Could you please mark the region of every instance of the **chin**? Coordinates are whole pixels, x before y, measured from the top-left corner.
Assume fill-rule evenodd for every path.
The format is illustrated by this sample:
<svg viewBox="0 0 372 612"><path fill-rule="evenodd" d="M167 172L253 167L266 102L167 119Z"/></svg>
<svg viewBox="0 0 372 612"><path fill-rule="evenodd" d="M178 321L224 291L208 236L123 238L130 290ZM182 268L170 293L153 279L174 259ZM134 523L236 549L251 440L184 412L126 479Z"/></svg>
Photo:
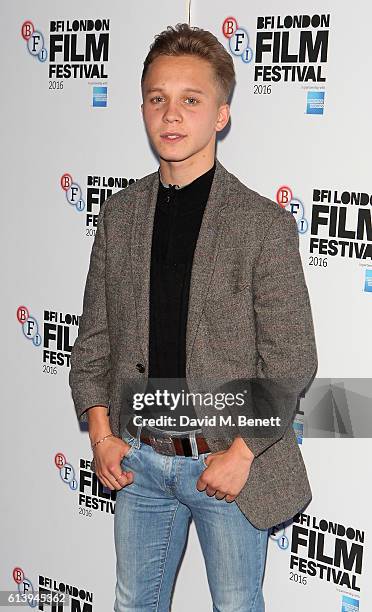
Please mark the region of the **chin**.
<svg viewBox="0 0 372 612"><path fill-rule="evenodd" d="M171 152L167 153L166 152L158 151L158 155L161 160L168 162L180 162L184 161L192 156L192 154L182 153Z"/></svg>
<svg viewBox="0 0 372 612"><path fill-rule="evenodd" d="M188 158L186 157L173 156L159 155L159 158L166 162L173 162L175 163L184 161L184 160Z"/></svg>

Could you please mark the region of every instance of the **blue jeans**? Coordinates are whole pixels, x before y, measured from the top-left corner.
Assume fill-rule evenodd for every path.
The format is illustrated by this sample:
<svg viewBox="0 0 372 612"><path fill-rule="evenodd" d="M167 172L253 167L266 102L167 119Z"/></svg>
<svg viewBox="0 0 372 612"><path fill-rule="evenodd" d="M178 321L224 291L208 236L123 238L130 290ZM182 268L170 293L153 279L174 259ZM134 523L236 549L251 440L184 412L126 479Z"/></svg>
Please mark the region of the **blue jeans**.
<svg viewBox="0 0 372 612"><path fill-rule="evenodd" d="M117 491L114 521L114 534L116 554L116 567L115 612L169 612L172 589L179 564L185 546L190 519L194 520L206 566L207 578L213 602L213 612L265 612L262 590L262 584L268 540L268 530L259 530L252 525L234 502L219 500L196 489L196 482L206 466L204 460L207 453L190 457L159 454L149 445L132 436L126 429L121 437L132 446L121 462L122 469L134 472L134 482Z"/></svg>

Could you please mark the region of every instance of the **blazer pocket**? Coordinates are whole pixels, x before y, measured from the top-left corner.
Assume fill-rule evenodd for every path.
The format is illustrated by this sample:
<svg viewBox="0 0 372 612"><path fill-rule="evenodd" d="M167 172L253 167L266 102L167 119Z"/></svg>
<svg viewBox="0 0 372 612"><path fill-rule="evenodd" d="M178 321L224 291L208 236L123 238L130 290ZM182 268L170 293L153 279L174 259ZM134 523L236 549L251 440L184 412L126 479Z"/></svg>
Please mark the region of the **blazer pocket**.
<svg viewBox="0 0 372 612"><path fill-rule="evenodd" d="M219 293L213 295L209 295L206 299L206 303L211 304L218 303L222 301L229 301L229 300L233 301L242 297L242 294L245 293L249 296L251 289L251 283L246 283L245 285L237 290Z"/></svg>

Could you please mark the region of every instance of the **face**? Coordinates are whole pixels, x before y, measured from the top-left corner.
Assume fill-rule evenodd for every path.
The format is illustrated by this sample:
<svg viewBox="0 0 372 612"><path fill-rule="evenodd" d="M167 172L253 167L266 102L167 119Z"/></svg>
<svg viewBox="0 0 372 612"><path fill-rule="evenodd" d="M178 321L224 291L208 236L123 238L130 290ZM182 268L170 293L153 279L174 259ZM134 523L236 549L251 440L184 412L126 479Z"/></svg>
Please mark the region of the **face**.
<svg viewBox="0 0 372 612"><path fill-rule="evenodd" d="M156 58L149 66L143 85L143 98L142 111L147 132L153 146L161 159L167 162L181 162L185 160L204 160L209 156L214 157L216 132L224 128L229 118L229 105L220 103L220 93L214 77L213 68L207 61L195 56L184 56L176 57L163 55Z"/></svg>

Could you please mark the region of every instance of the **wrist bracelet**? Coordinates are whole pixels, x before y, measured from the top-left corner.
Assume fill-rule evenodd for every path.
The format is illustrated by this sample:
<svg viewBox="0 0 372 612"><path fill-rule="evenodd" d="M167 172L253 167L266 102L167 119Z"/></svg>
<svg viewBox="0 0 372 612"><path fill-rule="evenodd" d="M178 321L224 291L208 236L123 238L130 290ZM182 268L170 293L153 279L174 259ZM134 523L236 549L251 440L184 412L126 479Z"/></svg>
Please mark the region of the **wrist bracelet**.
<svg viewBox="0 0 372 612"><path fill-rule="evenodd" d="M98 445L101 441L102 442L107 438L111 436L114 436L114 434L109 434L107 435L101 439L97 441L92 445L91 444L91 449L93 450L97 444Z"/></svg>

